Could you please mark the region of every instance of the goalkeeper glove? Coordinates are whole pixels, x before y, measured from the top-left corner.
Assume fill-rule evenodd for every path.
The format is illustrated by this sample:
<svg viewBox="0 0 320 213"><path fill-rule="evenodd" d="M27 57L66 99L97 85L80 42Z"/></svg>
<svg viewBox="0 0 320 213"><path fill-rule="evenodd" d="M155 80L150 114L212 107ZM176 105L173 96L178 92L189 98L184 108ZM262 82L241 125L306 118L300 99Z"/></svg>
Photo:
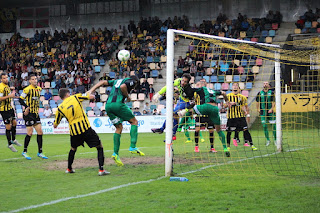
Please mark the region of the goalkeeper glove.
<svg viewBox="0 0 320 213"><path fill-rule="evenodd" d="M178 116L181 117L185 116L186 114L189 110L188 109L184 109L182 110L177 112Z"/></svg>
<svg viewBox="0 0 320 213"><path fill-rule="evenodd" d="M157 93L153 96L152 100L154 103L158 103L159 101L159 99L161 95L158 93Z"/></svg>

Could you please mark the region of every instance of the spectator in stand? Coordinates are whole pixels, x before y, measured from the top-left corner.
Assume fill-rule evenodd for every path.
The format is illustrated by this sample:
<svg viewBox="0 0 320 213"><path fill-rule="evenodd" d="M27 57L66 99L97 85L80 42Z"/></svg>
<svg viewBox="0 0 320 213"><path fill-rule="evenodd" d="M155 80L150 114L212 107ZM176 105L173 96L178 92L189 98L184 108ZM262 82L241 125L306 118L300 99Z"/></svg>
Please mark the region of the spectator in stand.
<svg viewBox="0 0 320 213"><path fill-rule="evenodd" d="M59 74L57 77L56 75L55 84L56 82L55 89L59 89L58 90L60 89L62 84L62 81Z"/></svg>
<svg viewBox="0 0 320 213"><path fill-rule="evenodd" d="M21 76L22 79L26 79L24 78L28 77L28 73L27 70L23 70Z"/></svg>
<svg viewBox="0 0 320 213"><path fill-rule="evenodd" d="M225 61L227 60L223 60L220 64L220 73L218 74L226 74L227 73L229 69L229 64Z"/></svg>
<svg viewBox="0 0 320 213"><path fill-rule="evenodd" d="M24 78L21 85L23 89L24 88L27 87L29 85L29 81L28 81L27 77L24 77Z"/></svg>
<svg viewBox="0 0 320 213"><path fill-rule="evenodd" d="M99 81L104 80L110 80L110 78L111 77L107 76L107 73L103 73L103 76L99 78Z"/></svg>
<svg viewBox="0 0 320 213"><path fill-rule="evenodd" d="M153 96L155 92L155 91L152 84L150 84L149 87L149 93L150 101L151 101Z"/></svg>
<svg viewBox="0 0 320 213"><path fill-rule="evenodd" d="M79 86L81 82L82 85L83 81L83 77L82 79L78 73L75 79L75 85Z"/></svg>
<svg viewBox="0 0 320 213"><path fill-rule="evenodd" d="M70 74L68 74L68 76L65 83L67 84L65 85L69 88L73 88L74 86L74 77Z"/></svg>
<svg viewBox="0 0 320 213"><path fill-rule="evenodd" d="M139 108L135 108L133 112L134 115L137 116L141 116L141 111L140 113Z"/></svg>
<svg viewBox="0 0 320 213"><path fill-rule="evenodd" d="M45 108L43 112L43 114L46 118L50 118L53 114L52 110L50 109L48 103L47 105L46 103Z"/></svg>
<svg viewBox="0 0 320 213"><path fill-rule="evenodd" d="M77 87L76 93L81 93L81 94L85 93L86 90L85 87L81 81L80 83Z"/></svg>
<svg viewBox="0 0 320 213"><path fill-rule="evenodd" d="M117 72L119 68L118 69L119 62L113 57L109 64L110 68L113 72Z"/></svg>
<svg viewBox="0 0 320 213"><path fill-rule="evenodd" d="M146 96L147 97L148 97L149 89L149 83L148 83L146 78L145 78L142 83L140 87L140 92L145 94Z"/></svg>
<svg viewBox="0 0 320 213"><path fill-rule="evenodd" d="M182 58L182 56L179 56L178 63L178 68L184 68L185 64L185 62Z"/></svg>
<svg viewBox="0 0 320 213"><path fill-rule="evenodd" d="M89 90L89 86L91 82L90 78L86 75L85 76L83 80L83 85L85 86L86 90Z"/></svg>
<svg viewBox="0 0 320 213"><path fill-rule="evenodd" d="M203 77L205 75L205 71L203 66L202 63L198 63L197 68L197 76L199 76Z"/></svg>
<svg viewBox="0 0 320 213"><path fill-rule="evenodd" d="M101 100L99 93L96 91L95 94L95 102L100 102Z"/></svg>
<svg viewBox="0 0 320 213"><path fill-rule="evenodd" d="M52 100L52 93L50 93L49 89L46 89L46 91L44 95L45 100L49 100L47 101Z"/></svg>
<svg viewBox="0 0 320 213"><path fill-rule="evenodd" d="M106 112L107 111L103 110L100 112L100 116L106 116Z"/></svg>
<svg viewBox="0 0 320 213"><path fill-rule="evenodd" d="M151 110L148 102L146 102L144 107L144 111L146 111L146 114L150 114L151 112Z"/></svg>

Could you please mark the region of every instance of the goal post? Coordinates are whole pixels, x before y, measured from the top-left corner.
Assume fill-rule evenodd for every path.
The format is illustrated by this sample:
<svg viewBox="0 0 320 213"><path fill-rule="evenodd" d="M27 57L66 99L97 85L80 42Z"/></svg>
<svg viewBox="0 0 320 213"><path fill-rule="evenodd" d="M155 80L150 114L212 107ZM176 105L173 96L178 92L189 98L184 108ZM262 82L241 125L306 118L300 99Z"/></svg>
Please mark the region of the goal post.
<svg viewBox="0 0 320 213"><path fill-rule="evenodd" d="M166 80L166 88L167 86L166 95L166 120L165 153L165 176L171 176L173 173L173 145L172 138L173 130L172 132L173 124L173 93L174 89L173 86L175 66L174 56L175 52L174 51L175 35L177 34L183 37L196 37L200 39L211 39L216 41L227 42L232 42L235 50L241 51L242 49L233 44L246 44L254 46L259 46L264 47L271 48L274 53L271 57L269 52L267 53L265 58L273 59L274 63L275 71L275 93L276 115L276 133L277 137L276 144L278 153L282 151L282 135L281 112L281 90L280 51L280 46L271 44L261 43L216 36L172 29L168 29L167 34L167 51Z"/></svg>

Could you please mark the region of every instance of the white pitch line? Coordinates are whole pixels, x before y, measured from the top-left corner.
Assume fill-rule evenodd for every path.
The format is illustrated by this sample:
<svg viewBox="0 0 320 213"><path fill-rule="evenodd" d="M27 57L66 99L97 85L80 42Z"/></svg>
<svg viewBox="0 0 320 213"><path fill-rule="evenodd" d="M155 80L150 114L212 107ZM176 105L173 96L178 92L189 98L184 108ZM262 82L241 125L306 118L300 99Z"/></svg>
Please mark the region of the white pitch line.
<svg viewBox="0 0 320 213"><path fill-rule="evenodd" d="M103 193L115 190L126 187L140 184L153 182L159 180L166 178L165 176L161 176L161 177L144 181L141 181L129 183L109 188L86 194L69 197L63 198L56 200L51 201L36 205L32 205L27 207L25 207L7 212L1 212L4 213L12 213L19 212L27 210L34 209L55 204L73 199L83 198L85 197L92 196ZM262 155L260 156L256 156L249 158L240 159L235 161L229 161L225 163L222 163L214 165L207 166L194 170L187 172L181 173L178 175L181 175L193 173L204 170L205 169L218 166L226 165L232 163L240 162L245 160L249 160L257 158L265 157L278 154L282 153L280 152L274 152L274 153ZM301 149L296 149L288 150L285 152L288 152L300 150L305 148L299 148Z"/></svg>
<svg viewBox="0 0 320 213"><path fill-rule="evenodd" d="M19 157L21 158L15 158L1 159L0 162L10 161L11 160L17 160L22 159L22 160L26 159L23 157ZM59 155L49 156L49 158L59 157L68 156L68 154L62 154L64 155ZM78 153L76 154L80 154L82 155L95 153L97 152L84 152L82 153ZM111 152L114 150L104 150L105 154L107 152ZM138 147L140 148L144 148L142 149L149 148L156 148L154 147ZM120 149L120 151L127 150L129 149Z"/></svg>

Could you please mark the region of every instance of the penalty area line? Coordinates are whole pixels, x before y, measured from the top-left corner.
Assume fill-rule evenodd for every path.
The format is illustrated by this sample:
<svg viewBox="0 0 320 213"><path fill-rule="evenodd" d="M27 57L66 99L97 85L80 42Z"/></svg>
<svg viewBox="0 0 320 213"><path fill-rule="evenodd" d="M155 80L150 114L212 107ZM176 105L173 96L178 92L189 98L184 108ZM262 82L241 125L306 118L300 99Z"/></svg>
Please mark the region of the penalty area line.
<svg viewBox="0 0 320 213"><path fill-rule="evenodd" d="M10 211L7 212L9 213L14 213L37 208L56 204L58 203L67 201L73 199L77 199L92 196L103 193L123 188L140 184L149 183L160 180L166 178L165 176L160 176L162 177L147 180L145 181L141 181L124 184L117 186L101 190L98 191L85 194L68 197L55 200L36 205L33 205ZM205 169L214 167L226 165L252 159L266 157L282 153L280 152L274 152L274 153L257 156L252 157L248 158L245 158L233 161L230 161L223 163L212 165L207 166L200 168L199 169L181 173L179 173L179 175L183 175L188 174L195 173L199 171L205 170ZM305 148L299 148L301 149L297 149L287 150L286 152L296 151L304 149Z"/></svg>

